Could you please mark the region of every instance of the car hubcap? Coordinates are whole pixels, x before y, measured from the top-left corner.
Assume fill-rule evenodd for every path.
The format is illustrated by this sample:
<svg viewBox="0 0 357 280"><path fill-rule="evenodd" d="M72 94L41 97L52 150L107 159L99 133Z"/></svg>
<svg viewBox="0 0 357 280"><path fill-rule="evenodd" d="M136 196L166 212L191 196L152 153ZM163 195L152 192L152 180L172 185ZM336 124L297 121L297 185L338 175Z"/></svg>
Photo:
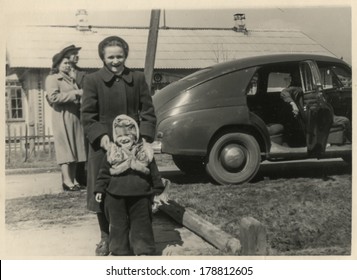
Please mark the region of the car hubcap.
<svg viewBox="0 0 357 280"><path fill-rule="evenodd" d="M227 170L234 170L241 169L244 165L246 161L246 155L243 148L239 145L235 144L229 144L222 150L221 157L220 157L223 167Z"/></svg>

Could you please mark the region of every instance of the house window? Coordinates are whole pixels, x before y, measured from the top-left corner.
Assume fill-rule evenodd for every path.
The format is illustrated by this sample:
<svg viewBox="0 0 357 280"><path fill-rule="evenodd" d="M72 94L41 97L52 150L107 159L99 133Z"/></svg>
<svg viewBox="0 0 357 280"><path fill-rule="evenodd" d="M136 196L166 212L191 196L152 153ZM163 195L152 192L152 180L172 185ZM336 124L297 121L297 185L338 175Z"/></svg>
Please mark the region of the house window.
<svg viewBox="0 0 357 280"><path fill-rule="evenodd" d="M13 82L9 83L7 83L6 92L6 96L8 101L7 104L7 118L11 120L14 120L23 119L23 106L22 93L22 89L19 83Z"/></svg>

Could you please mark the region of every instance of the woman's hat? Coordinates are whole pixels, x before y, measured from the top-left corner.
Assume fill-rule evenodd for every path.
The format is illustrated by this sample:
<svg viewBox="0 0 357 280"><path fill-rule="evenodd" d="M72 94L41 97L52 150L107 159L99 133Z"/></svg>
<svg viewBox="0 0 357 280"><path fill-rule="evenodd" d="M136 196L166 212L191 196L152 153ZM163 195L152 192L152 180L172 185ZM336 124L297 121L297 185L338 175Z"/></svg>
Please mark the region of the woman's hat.
<svg viewBox="0 0 357 280"><path fill-rule="evenodd" d="M58 53L53 56L52 61L52 68L54 68L62 61L65 56L72 52L77 52L82 48L80 47L76 47L75 45L71 45L67 47L66 47L63 49Z"/></svg>
<svg viewBox="0 0 357 280"><path fill-rule="evenodd" d="M52 68L54 68L61 62L65 55L63 52L62 52L55 54L52 59Z"/></svg>
<svg viewBox="0 0 357 280"><path fill-rule="evenodd" d="M62 50L65 54L76 53L82 48L80 47L76 47L75 45L71 45L67 47Z"/></svg>
<svg viewBox="0 0 357 280"><path fill-rule="evenodd" d="M106 45L111 41L118 41L123 46L123 50L126 57L128 57L129 50L129 46L125 40L120 37L116 36L109 36L100 42L98 46L98 52L99 56L103 61L104 57L104 52L103 50Z"/></svg>

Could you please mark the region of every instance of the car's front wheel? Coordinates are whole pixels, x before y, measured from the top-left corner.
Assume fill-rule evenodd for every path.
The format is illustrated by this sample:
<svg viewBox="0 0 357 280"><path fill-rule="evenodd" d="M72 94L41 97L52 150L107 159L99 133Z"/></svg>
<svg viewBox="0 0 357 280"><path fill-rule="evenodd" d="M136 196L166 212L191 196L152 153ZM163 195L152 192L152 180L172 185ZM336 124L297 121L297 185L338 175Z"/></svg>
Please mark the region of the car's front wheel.
<svg viewBox="0 0 357 280"><path fill-rule="evenodd" d="M213 144L213 145L209 152L207 166L206 164L206 169L209 175L219 184L237 184L249 181L255 176L259 168L261 159L259 145L254 137L248 134L242 133L227 133L218 138Z"/></svg>

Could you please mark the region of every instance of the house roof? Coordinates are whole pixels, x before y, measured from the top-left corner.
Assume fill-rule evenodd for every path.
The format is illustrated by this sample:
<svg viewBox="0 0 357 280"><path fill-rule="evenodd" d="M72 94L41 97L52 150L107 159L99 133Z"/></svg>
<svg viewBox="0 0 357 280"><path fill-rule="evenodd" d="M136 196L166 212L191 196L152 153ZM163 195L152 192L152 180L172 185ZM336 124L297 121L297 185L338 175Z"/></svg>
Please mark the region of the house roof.
<svg viewBox="0 0 357 280"><path fill-rule="evenodd" d="M155 69L196 69L206 67L219 62L259 55L282 53L307 53L334 56L332 53L300 31L296 30L249 30L247 34L237 32L232 29L212 28L205 29L199 28L159 28ZM75 27L63 26L33 26L11 30L7 37L7 58L11 68L50 68L52 56L63 48L71 44L81 47L79 66L83 68L98 68L102 66L102 62L99 58L97 50L98 43L107 36L116 35L122 37L128 42L130 49L127 65L132 68L143 69L145 62L146 47L149 28L111 27L93 27L91 31L78 31Z"/></svg>

